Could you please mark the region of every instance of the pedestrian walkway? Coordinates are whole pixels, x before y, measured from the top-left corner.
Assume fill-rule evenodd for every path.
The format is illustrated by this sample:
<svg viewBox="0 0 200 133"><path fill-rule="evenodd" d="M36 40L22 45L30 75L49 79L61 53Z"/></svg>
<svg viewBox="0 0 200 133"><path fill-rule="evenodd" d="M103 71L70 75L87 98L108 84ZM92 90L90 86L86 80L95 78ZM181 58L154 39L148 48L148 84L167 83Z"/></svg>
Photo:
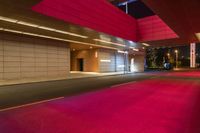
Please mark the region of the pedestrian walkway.
<svg viewBox="0 0 200 133"><path fill-rule="evenodd" d="M71 79L81 78L96 77L102 76L117 75L124 74L125 72L109 72L105 73L91 72L85 72L75 71L71 71L68 76L63 77L59 77L55 78L56 77L49 77L33 78L26 78L22 79L8 80L0 80L0 86L5 85L12 85L17 84L32 83L37 82L52 81L60 80ZM130 72L126 72L126 75L128 73Z"/></svg>

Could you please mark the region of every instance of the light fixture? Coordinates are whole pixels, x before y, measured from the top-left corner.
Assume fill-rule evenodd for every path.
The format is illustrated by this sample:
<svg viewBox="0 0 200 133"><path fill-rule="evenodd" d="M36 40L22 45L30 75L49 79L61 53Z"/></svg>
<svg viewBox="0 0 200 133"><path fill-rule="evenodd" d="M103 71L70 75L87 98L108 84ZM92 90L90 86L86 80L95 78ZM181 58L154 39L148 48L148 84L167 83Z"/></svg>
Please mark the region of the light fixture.
<svg viewBox="0 0 200 133"><path fill-rule="evenodd" d="M94 47L90 46L90 50L91 49Z"/></svg>
<svg viewBox="0 0 200 133"><path fill-rule="evenodd" d="M199 41L200 41L200 33L197 33L195 34Z"/></svg>
<svg viewBox="0 0 200 133"><path fill-rule="evenodd" d="M134 47L128 47L130 48L134 51L138 51L137 52L140 50Z"/></svg>
<svg viewBox="0 0 200 133"><path fill-rule="evenodd" d="M118 50L118 53L128 54L128 51L124 51Z"/></svg>
<svg viewBox="0 0 200 133"><path fill-rule="evenodd" d="M9 29L4 28L0 27L0 31L12 32L13 33L21 34L33 36L45 38L56 40L68 42L80 44L94 46L104 48L110 49L117 50L117 48L115 48L107 46L103 46L90 43L76 41L74 40L64 39L55 37L49 36L38 34L26 32L20 31Z"/></svg>
<svg viewBox="0 0 200 133"><path fill-rule="evenodd" d="M13 23L16 23L18 20L5 17L1 16L0 15L0 20Z"/></svg>
<svg viewBox="0 0 200 133"><path fill-rule="evenodd" d="M134 48L131 50L136 51L137 51L138 53L139 49Z"/></svg>
<svg viewBox="0 0 200 133"><path fill-rule="evenodd" d="M125 47L125 45L123 44L116 43L112 42L99 39L92 39L95 41L105 43L111 44L123 47Z"/></svg>
<svg viewBox="0 0 200 133"><path fill-rule="evenodd" d="M111 60L107 60L101 59L100 62L111 62Z"/></svg>
<svg viewBox="0 0 200 133"><path fill-rule="evenodd" d="M142 43L142 45L147 46L147 47L150 46L150 45L146 43Z"/></svg>
<svg viewBox="0 0 200 133"><path fill-rule="evenodd" d="M18 21L15 23L19 24L31 27L38 27L38 25L25 22L21 21Z"/></svg>
<svg viewBox="0 0 200 133"><path fill-rule="evenodd" d="M2 30L9 32L17 33L21 34L24 33L19 31L8 29L3 29L2 27Z"/></svg>
<svg viewBox="0 0 200 133"><path fill-rule="evenodd" d="M126 66L124 65L119 65L116 67L120 68L124 68Z"/></svg>
<svg viewBox="0 0 200 133"><path fill-rule="evenodd" d="M98 53L99 52L95 51L95 58L98 58Z"/></svg>
<svg viewBox="0 0 200 133"><path fill-rule="evenodd" d="M52 28L48 27L35 24L27 22L21 21L14 19L9 18L1 16L0 15L0 20L3 21L9 22L13 23L27 26L41 29L49 31L51 31L63 34L74 36L82 38L87 38L89 37L85 36L73 33L60 30L59 30Z"/></svg>

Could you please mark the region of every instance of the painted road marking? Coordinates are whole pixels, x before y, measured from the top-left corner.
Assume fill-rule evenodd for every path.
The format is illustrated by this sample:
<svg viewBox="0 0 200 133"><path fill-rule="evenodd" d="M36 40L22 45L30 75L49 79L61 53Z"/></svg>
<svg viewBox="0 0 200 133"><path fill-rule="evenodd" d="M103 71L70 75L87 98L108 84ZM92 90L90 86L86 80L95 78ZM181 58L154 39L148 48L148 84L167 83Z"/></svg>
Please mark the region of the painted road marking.
<svg viewBox="0 0 200 133"><path fill-rule="evenodd" d="M135 81L130 81L132 82L128 82L124 83L111 86L111 88L115 87L119 87L120 86L129 84L137 82Z"/></svg>
<svg viewBox="0 0 200 133"><path fill-rule="evenodd" d="M14 109L16 109L20 108L34 105L43 103L52 101L62 99L65 97L59 97L57 98L56 98L45 100L40 101L26 104L12 107L7 108L3 109L0 109L0 112L6 111Z"/></svg>

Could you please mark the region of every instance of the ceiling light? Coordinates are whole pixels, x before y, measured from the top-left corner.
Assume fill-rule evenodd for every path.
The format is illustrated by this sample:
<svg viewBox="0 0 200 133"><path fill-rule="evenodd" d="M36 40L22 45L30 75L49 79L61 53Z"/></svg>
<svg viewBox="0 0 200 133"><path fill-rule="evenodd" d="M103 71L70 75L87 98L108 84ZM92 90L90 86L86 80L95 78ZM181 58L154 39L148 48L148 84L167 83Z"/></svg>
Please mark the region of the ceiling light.
<svg viewBox="0 0 200 133"><path fill-rule="evenodd" d="M195 34L199 41L200 41L200 33L197 33Z"/></svg>
<svg viewBox="0 0 200 133"><path fill-rule="evenodd" d="M134 48L131 50L136 51L137 51L138 53L139 49Z"/></svg>
<svg viewBox="0 0 200 133"><path fill-rule="evenodd" d="M0 15L0 20L9 22L14 23L16 23L18 20L5 17L1 16Z"/></svg>
<svg viewBox="0 0 200 133"><path fill-rule="evenodd" d="M112 42L99 39L94 39L94 41L96 41L104 43L113 44L119 46L125 47L125 45L123 44L116 43Z"/></svg>
<svg viewBox="0 0 200 133"><path fill-rule="evenodd" d="M128 54L128 51L124 51L118 50L118 53Z"/></svg>
<svg viewBox="0 0 200 133"><path fill-rule="evenodd" d="M110 49L117 50L117 48L110 47L108 46L104 46L90 43L82 42L71 40L59 38L55 37L47 36L39 34L32 33L19 31L15 30L2 28L0 26L0 31L5 31L15 33L28 35L32 36L36 36L39 37L52 39L62 41L74 43L86 45L89 45L98 47Z"/></svg>
<svg viewBox="0 0 200 133"><path fill-rule="evenodd" d="M45 30L51 31L55 31L55 29L43 26L39 26L36 28L39 28Z"/></svg>
<svg viewBox="0 0 200 133"><path fill-rule="evenodd" d="M60 30L59 30L52 28L44 26L37 25L32 23L21 21L14 19L9 18L1 16L0 15L0 20L13 23L27 26L41 29L50 31L54 31L55 32L64 34L78 37L83 38L89 38L86 36L81 35L74 33L68 32Z"/></svg>
<svg viewBox="0 0 200 133"><path fill-rule="evenodd" d="M146 43L142 43L142 45L147 46L147 47L150 46L150 45Z"/></svg>
<svg viewBox="0 0 200 133"><path fill-rule="evenodd" d="M100 62L111 62L111 60L100 60Z"/></svg>
<svg viewBox="0 0 200 133"><path fill-rule="evenodd" d="M19 24L32 27L38 27L38 25L25 22L21 21L18 21L15 23Z"/></svg>
<svg viewBox="0 0 200 133"><path fill-rule="evenodd" d="M2 28L3 31L11 32L15 33L19 33L22 34L22 32L14 30L8 29L6 29Z"/></svg>

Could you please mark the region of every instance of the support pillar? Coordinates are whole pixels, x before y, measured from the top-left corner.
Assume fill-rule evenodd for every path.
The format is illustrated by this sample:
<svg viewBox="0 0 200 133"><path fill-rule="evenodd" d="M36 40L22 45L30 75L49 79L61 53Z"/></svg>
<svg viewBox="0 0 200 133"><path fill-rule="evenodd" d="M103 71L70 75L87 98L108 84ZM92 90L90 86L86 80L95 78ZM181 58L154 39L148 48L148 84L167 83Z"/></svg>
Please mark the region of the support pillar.
<svg viewBox="0 0 200 133"><path fill-rule="evenodd" d="M195 68L196 66L196 44L194 43L190 43L190 66L191 68Z"/></svg>

